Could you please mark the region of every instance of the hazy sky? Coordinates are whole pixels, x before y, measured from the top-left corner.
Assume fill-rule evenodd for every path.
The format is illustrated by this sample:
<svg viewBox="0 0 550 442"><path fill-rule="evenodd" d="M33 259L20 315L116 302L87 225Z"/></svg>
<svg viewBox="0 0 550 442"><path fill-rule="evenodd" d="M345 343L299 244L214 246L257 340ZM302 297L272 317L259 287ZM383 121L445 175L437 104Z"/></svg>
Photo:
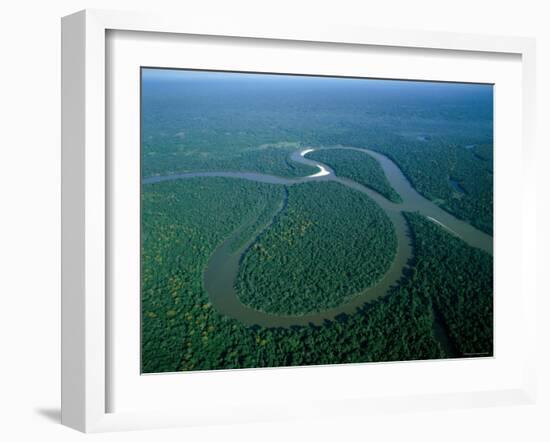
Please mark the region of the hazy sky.
<svg viewBox="0 0 550 442"><path fill-rule="evenodd" d="M462 83L455 83L396 80L364 79L366 78L357 79L330 77L261 74L255 73L236 73L217 71L199 71L176 69L142 68L142 79L145 81L149 80L166 81L205 80L222 81L240 81L247 80L257 82L280 82L300 83L335 84L360 84L372 86L384 86L392 89L397 88L409 88L420 89L431 88L436 89L441 88L450 89L491 90L493 85L470 84Z"/></svg>

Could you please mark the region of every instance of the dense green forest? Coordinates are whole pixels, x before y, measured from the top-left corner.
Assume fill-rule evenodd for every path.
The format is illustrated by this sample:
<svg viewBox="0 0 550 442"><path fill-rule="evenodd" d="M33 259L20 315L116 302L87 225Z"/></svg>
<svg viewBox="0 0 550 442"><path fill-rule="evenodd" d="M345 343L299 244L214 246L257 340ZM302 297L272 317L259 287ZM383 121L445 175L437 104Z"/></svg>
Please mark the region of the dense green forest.
<svg viewBox="0 0 550 442"><path fill-rule="evenodd" d="M493 257L480 250L468 246L458 238L448 233L435 224L428 221L419 214L405 214L414 232L414 245L418 258L411 275L411 286L422 291L423 295L431 299L434 307L441 316L448 334L459 355L493 355Z"/></svg>
<svg viewBox="0 0 550 442"><path fill-rule="evenodd" d="M472 353L492 354L492 260L490 256L468 246L433 223L416 214L406 215L413 237L415 256L407 275L399 286L392 289L388 295L360 309L356 314L341 317L320 327L266 328L245 326L238 321L221 315L211 305L202 284L202 273L208 259L214 250L229 234L254 216L261 217L266 208L263 200L273 201L280 196L280 187L224 178L196 178L142 186L142 372L149 373L188 370L200 370L439 358L449 356L467 356ZM443 329L451 344L449 349L437 338L436 328ZM444 321L437 328L434 321Z"/></svg>
<svg viewBox="0 0 550 442"><path fill-rule="evenodd" d="M390 184L383 171L379 163L373 158L367 154L350 150L334 150L324 149L307 153L306 157L326 164L332 168L337 176L348 178L376 191L391 201L397 203L402 201L399 195Z"/></svg>
<svg viewBox="0 0 550 442"><path fill-rule="evenodd" d="M319 182L288 186L288 205L270 229L266 230L247 252L243 258L237 283L237 291L242 302L258 310L276 314L297 315L326 310L341 304L364 289L375 284L389 268L395 256L397 241L392 223L382 209L366 195L334 182Z"/></svg>
<svg viewBox="0 0 550 442"><path fill-rule="evenodd" d="M149 372L148 367L165 367L159 371L175 370L181 360L183 345L181 331L189 326L190 312L202 312L203 316L198 315L193 318L194 324L189 330L188 340L199 330L207 340L208 328L206 319L212 308L202 287L202 274L208 258L217 245L243 224L247 224L256 217L262 217L266 209L266 202L272 202L281 197L281 187L227 178L194 178L189 180L146 185L142 186L142 242L141 265L142 345L143 370Z"/></svg>

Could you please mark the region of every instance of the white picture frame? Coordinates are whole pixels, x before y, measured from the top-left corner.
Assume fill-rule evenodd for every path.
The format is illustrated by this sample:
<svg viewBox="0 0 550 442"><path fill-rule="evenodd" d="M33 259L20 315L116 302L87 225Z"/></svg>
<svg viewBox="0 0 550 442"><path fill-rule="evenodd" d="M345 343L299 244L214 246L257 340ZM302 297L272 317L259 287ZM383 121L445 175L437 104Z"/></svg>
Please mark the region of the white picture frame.
<svg viewBox="0 0 550 442"><path fill-rule="evenodd" d="M225 415L200 411L192 415L173 411L108 412L107 398L110 387L108 373L110 358L107 331L110 314L106 290L109 275L106 270L107 245L110 240L106 222L110 208L106 171L108 166L106 122L108 112L106 95L107 31L135 31L171 34L250 38L291 42L337 43L341 45L366 45L384 48L417 48L484 53L514 54L521 57L522 89L521 153L523 163L522 181L521 274L521 303L523 315L518 319L526 334L533 336L535 328L536 297L534 266L529 265L527 256L535 251L534 224L534 174L529 173L534 167L535 41L527 38L349 28L341 26L300 26L244 22L220 23L189 17L161 17L143 14L94 10L87 10L62 18L62 339L62 424L86 432L279 419L290 417L359 414L381 409L389 411L527 403L534 401L536 390L534 359L534 339L526 343L523 380L504 389L476 390L460 393L439 392L424 395L346 398L317 402L307 409L273 407L255 410L252 404L240 404L236 411Z"/></svg>

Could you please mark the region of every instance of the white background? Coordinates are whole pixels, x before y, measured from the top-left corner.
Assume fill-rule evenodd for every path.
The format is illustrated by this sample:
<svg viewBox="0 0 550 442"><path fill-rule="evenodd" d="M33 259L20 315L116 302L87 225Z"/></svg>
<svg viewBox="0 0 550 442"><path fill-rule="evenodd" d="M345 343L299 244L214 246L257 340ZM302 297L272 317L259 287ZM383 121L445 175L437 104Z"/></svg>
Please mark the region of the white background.
<svg viewBox="0 0 550 442"><path fill-rule="evenodd" d="M519 57L421 50L385 49L362 47L347 48L343 51L336 45L295 44L291 46L242 40L228 44L226 40L182 37L163 38L162 34L117 32L110 34L109 52L110 118L109 150L111 197L111 231L110 268L111 355L109 411L119 413L124 411L177 410L188 416L204 413L214 419L227 413L226 399L252 421L251 415L265 409L273 417L275 407L312 409L328 400L339 401L338 411L344 409L342 398L378 398L397 395L421 395L521 388L528 328L518 326L519 303L516 295L523 287L517 270L517 258L522 253L518 234L522 214L508 201L520 201L521 193L516 178L521 159L521 131L517 122L521 120L521 66ZM399 78L495 83L495 116L494 135L498 145L495 157L495 248L498 257L495 261L495 357L479 360L423 361L395 364L376 364L298 368L286 370L241 370L189 373L166 376L140 376L140 304L139 300L140 246L140 156L139 152L140 128L140 66L168 66L228 70L253 70L267 72L290 72Z"/></svg>
<svg viewBox="0 0 550 442"><path fill-rule="evenodd" d="M83 439L148 441L155 437L165 440L297 440L302 439L333 440L337 439L404 440L523 440L549 440L550 392L549 380L550 366L549 323L541 313L549 310L550 302L540 296L539 345L540 396L538 404L533 406L373 415L363 418L261 424L86 436L59 426L60 278L60 99L60 16L86 7L160 11L164 8L179 14L237 15L251 20L332 22L381 27L534 36L538 38L539 178L540 182L539 255L540 293L550 293L545 277L548 258L541 253L548 248L548 235L541 227L550 224L548 204L549 181L545 166L549 159L546 127L550 122L550 89L544 79L550 79L550 13L544 10L543 2L530 1L514 2L467 0L451 2L421 0L413 1L336 1L325 5L320 1L254 1L238 0L226 1L198 0L187 2L124 0L53 1L45 2L24 0L3 6L0 15L1 68L0 73L1 168L0 261L1 290L0 331L0 438L7 441L46 439L65 441Z"/></svg>

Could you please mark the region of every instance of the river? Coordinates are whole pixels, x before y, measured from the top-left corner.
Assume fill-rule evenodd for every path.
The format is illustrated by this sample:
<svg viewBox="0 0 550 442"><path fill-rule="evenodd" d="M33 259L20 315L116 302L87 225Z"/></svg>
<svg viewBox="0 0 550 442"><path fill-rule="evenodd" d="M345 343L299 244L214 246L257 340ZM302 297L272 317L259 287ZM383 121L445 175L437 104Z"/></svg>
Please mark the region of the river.
<svg viewBox="0 0 550 442"><path fill-rule="evenodd" d="M318 325L331 320L342 314L352 314L366 303L386 294L390 288L402 278L413 255L410 232L403 215L405 211L416 211L460 238L470 245L492 254L493 246L492 237L476 229L467 223L458 219L418 193L395 163L386 156L365 148L339 146L319 149L344 149L357 151L371 156L378 161L390 183L402 199L402 203L393 203L377 192L356 182L336 175L332 169L323 163L306 158L307 154L317 149L310 148L293 152L290 156L291 161L319 168L319 172L306 177L288 178L259 173L245 172L195 172L145 178L142 183L147 184L179 179L186 179L196 177L223 177L247 180L271 184L292 185L315 181L334 181L366 194L379 204L393 223L398 241L396 255L389 269L375 286L367 288L336 308L299 316L286 316L273 314L256 310L241 303L234 287L239 268L240 258L255 241L261 230L268 228L277 214L285 208L286 198L274 212L272 220L236 251L231 251L231 245L234 238L241 230L236 231L217 248L210 258L203 275L204 286L214 307L222 314L236 319L248 325L258 325L266 327L281 327L300 326L312 324Z"/></svg>

